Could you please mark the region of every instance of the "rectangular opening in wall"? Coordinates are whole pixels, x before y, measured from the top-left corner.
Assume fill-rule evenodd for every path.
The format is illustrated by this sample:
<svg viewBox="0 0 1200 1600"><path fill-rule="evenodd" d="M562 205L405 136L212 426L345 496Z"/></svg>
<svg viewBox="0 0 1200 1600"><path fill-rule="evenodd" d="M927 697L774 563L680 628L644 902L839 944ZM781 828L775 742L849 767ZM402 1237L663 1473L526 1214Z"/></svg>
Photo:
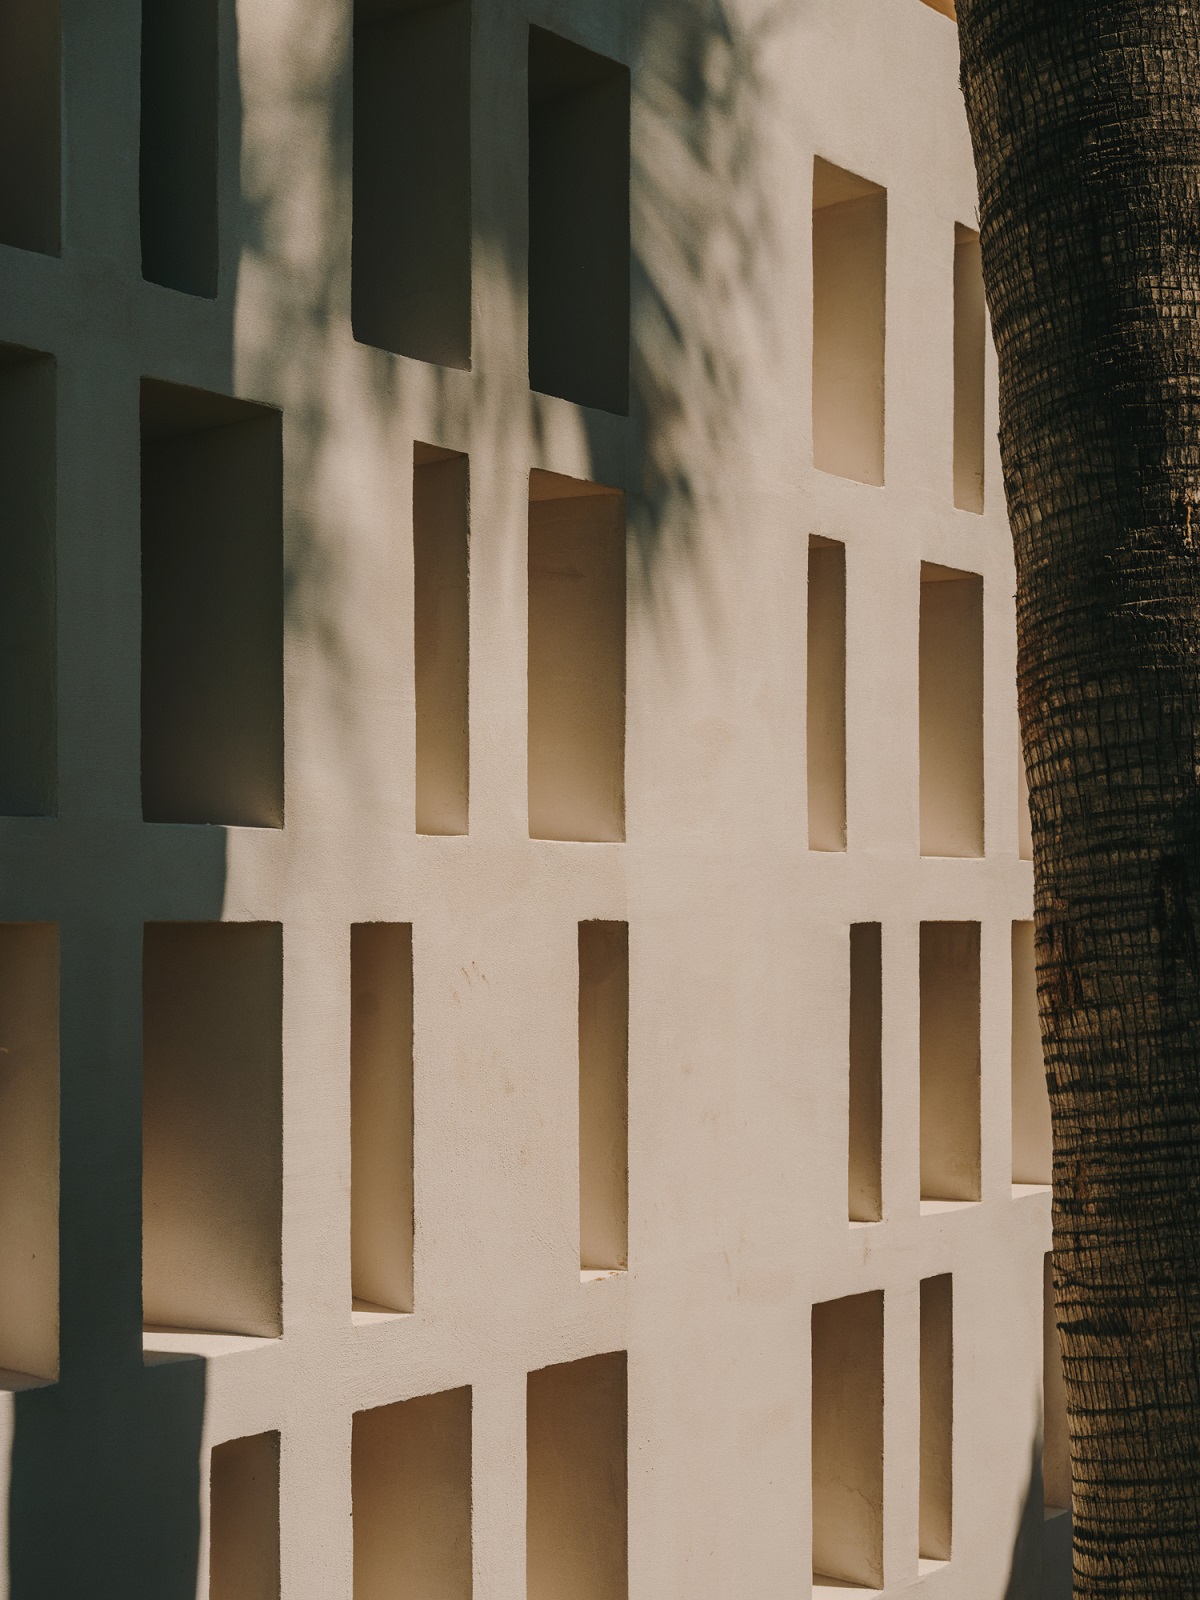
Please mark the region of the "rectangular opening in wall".
<svg viewBox="0 0 1200 1600"><path fill-rule="evenodd" d="M528 540L528 808L530 837L561 840L610 841L624 839L626 576L624 495L619 491L552 473L531 471Z"/></svg>
<svg viewBox="0 0 1200 1600"><path fill-rule="evenodd" d="M142 384L142 674L141 715L143 816L147 821L278 827L283 823L283 654L282 427L278 411L200 391L148 380Z"/></svg>
<svg viewBox="0 0 1200 1600"><path fill-rule="evenodd" d="M960 509L980 513L984 510L985 438L984 427L986 311L978 233L956 223L954 263L954 505Z"/></svg>
<svg viewBox="0 0 1200 1600"><path fill-rule="evenodd" d="M923 562L921 568L919 640L919 742L920 850L923 855L962 857L984 854L984 808L983 587L980 575Z"/></svg>
<svg viewBox="0 0 1200 1600"><path fill-rule="evenodd" d="M617 414L627 414L629 401L630 247L629 195L630 77L627 67L535 26L530 29L528 68L529 204L528 326L530 383L534 390Z"/></svg>
<svg viewBox="0 0 1200 1600"><path fill-rule="evenodd" d="M930 8L953 20L956 20L956 12L954 0L923 0L924 4Z"/></svg>
<svg viewBox="0 0 1200 1600"><path fill-rule="evenodd" d="M59 935L53 923L0 924L0 1368L39 1379L55 1380L59 1369L58 1221L59 1199Z"/></svg>
<svg viewBox="0 0 1200 1600"><path fill-rule="evenodd" d="M0 815L45 816L55 813L57 763L56 620L56 375L54 358L0 344L0 504L4 537L0 544Z"/></svg>
<svg viewBox="0 0 1200 1600"><path fill-rule="evenodd" d="M850 927L849 1116L849 1220L870 1223L882 1219L881 1148L882 1116L882 999L881 928L879 923L860 923Z"/></svg>
<svg viewBox="0 0 1200 1600"><path fill-rule="evenodd" d="M948 1561L951 1557L952 1507L953 1374L953 1285L950 1273L922 1280L920 1290L920 1467L919 1490L919 1555L925 1560Z"/></svg>
<svg viewBox="0 0 1200 1600"><path fill-rule="evenodd" d="M412 932L410 924L360 923L351 928L351 1228L352 1292L356 1309L411 1312L413 1308L414 1185L413 1180L413 981Z"/></svg>
<svg viewBox="0 0 1200 1600"><path fill-rule="evenodd" d="M142 0L140 164L140 210L142 275L147 280L196 296L215 297L218 280L218 126L219 0Z"/></svg>
<svg viewBox="0 0 1200 1600"><path fill-rule="evenodd" d="M143 1316L146 1327L274 1337L281 1332L282 1048L282 937L277 923L147 923L143 935Z"/></svg>
<svg viewBox="0 0 1200 1600"><path fill-rule="evenodd" d="M468 1386L355 1413L352 1432L353 1600L395 1600L399 1596L436 1596L438 1600L469 1600L472 1593L471 1472L472 1438L472 1393Z"/></svg>
<svg viewBox="0 0 1200 1600"><path fill-rule="evenodd" d="M1066 1392L1056 1306L1052 1252L1046 1252L1043 1263L1043 1431L1042 1470L1044 1501L1047 1518L1069 1510L1072 1503L1072 1480Z"/></svg>
<svg viewBox="0 0 1200 1600"><path fill-rule="evenodd" d="M580 1271L585 1275L625 1269L627 1262L628 1117L628 927L625 922L585 921L578 925L579 992L578 997L580 1242Z"/></svg>
<svg viewBox="0 0 1200 1600"><path fill-rule="evenodd" d="M212 1448L210 1463L209 1544L209 1600L278 1600L280 1589L279 1490L280 1440L276 1431L226 1441Z"/></svg>
<svg viewBox="0 0 1200 1600"><path fill-rule="evenodd" d="M1017 815L1018 827L1018 857L1023 860L1032 860L1032 834L1028 784L1024 756L1020 743L1018 743L1017 764L1018 811Z"/></svg>
<svg viewBox="0 0 1200 1600"><path fill-rule="evenodd" d="M930 922L920 925L920 1171L922 1200L970 1202L980 1200L980 924L973 922Z"/></svg>
<svg viewBox="0 0 1200 1600"><path fill-rule="evenodd" d="M1012 1183L1044 1185L1051 1184L1052 1158L1051 1118L1040 1031L1035 963L1034 926L1031 920L1012 923Z"/></svg>
<svg viewBox="0 0 1200 1600"><path fill-rule="evenodd" d="M423 834L456 835L468 832L469 750L469 465L467 456L420 443L414 446L414 625L416 745L416 828Z"/></svg>
<svg viewBox="0 0 1200 1600"><path fill-rule="evenodd" d="M887 190L818 157L814 163L813 214L813 365L812 370L813 462L820 470L868 484L884 483L884 401Z"/></svg>
<svg viewBox="0 0 1200 1600"><path fill-rule="evenodd" d="M809 849L842 852L846 847L846 606L845 545L813 535L809 540L807 630L807 768Z"/></svg>
<svg viewBox="0 0 1200 1600"><path fill-rule="evenodd" d="M626 1600L628 1592L627 1547L627 1389L625 1352L613 1352L530 1372L527 1385L527 1600Z"/></svg>
<svg viewBox="0 0 1200 1600"><path fill-rule="evenodd" d="M883 1293L877 1290L812 1306L812 1541L814 1583L831 1580L878 1589L883 1583Z"/></svg>
<svg viewBox="0 0 1200 1600"><path fill-rule="evenodd" d="M355 339L394 353L454 368L469 368L471 351L471 244L470 74L471 0L355 0L353 45L352 322Z"/></svg>
<svg viewBox="0 0 1200 1600"><path fill-rule="evenodd" d="M0 9L0 243L53 255L60 249L60 186L61 68L60 7L57 0L8 0Z"/></svg>

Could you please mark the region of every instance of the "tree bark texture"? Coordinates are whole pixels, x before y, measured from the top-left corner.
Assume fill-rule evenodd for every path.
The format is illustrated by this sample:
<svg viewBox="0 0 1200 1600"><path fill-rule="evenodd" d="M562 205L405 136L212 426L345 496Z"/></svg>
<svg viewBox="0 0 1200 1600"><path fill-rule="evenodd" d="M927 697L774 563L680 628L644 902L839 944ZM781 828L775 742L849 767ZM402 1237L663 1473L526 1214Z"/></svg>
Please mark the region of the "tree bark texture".
<svg viewBox="0 0 1200 1600"><path fill-rule="evenodd" d="M1076 1596L1200 1596L1200 551L1200 3L1177 0L958 0L963 83L978 175L983 266L999 364L1001 454L1016 555L1019 703L1033 823L1039 1000L1054 1127L1054 1229L1057 1302L1072 1436Z"/></svg>

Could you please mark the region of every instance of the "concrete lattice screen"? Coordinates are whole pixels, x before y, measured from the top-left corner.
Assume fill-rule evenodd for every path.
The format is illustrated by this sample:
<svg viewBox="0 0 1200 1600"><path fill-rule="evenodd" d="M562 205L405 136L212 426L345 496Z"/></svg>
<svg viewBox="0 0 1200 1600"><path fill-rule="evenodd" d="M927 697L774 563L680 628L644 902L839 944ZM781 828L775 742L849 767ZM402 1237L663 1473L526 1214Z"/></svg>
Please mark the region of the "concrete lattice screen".
<svg viewBox="0 0 1200 1600"><path fill-rule="evenodd" d="M948 1600L1059 1600L1071 1489L1049 1267L1049 1127L1034 992L1028 804L1016 749L1011 566L995 442L996 396L948 0L816 0L804 17L738 0L512 6L504 0L116 0L95 17L42 0L0 6L0 1087L0 1507L10 1600L104 1588L141 1600L648 1599L652 1596L906 1591L927 1577Z"/></svg>

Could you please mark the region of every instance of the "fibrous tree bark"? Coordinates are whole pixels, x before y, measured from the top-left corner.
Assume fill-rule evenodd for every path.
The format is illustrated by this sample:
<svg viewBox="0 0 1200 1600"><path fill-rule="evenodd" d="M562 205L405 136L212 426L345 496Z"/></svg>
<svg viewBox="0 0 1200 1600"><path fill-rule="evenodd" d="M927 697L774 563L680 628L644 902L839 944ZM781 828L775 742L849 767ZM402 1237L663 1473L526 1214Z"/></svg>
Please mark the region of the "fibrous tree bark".
<svg viewBox="0 0 1200 1600"><path fill-rule="evenodd" d="M958 0L963 83L978 175L983 265L999 365L1001 453L1016 556L1019 702L1033 824L1039 1000L1054 1127L1054 1233L1057 1301L1072 1436L1076 1596L1200 1595L1200 2L1186 0Z"/></svg>

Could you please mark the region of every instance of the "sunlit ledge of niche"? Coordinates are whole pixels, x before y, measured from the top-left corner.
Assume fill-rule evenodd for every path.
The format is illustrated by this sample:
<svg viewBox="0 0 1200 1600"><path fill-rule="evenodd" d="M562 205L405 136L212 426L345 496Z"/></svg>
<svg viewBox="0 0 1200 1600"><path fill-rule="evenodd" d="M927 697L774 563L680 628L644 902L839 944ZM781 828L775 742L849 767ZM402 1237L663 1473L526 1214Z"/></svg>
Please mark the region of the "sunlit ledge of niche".
<svg viewBox="0 0 1200 1600"><path fill-rule="evenodd" d="M1019 1183L1013 1182L1011 1186L1012 1199L1016 1200L1033 1196L1044 1195L1048 1196L1052 1193L1050 1184Z"/></svg>
<svg viewBox="0 0 1200 1600"><path fill-rule="evenodd" d="M278 1338L222 1332L210 1332L154 1326L143 1329L143 1362L148 1366L195 1358L212 1359L224 1356L249 1352L277 1344Z"/></svg>
<svg viewBox="0 0 1200 1600"><path fill-rule="evenodd" d="M812 1591L815 1600L820 1597L848 1592L857 1594L862 1597L870 1597L882 1595L884 1590L866 1587L848 1580L838 1579L821 1574L814 1576Z"/></svg>
<svg viewBox="0 0 1200 1600"><path fill-rule="evenodd" d="M580 1271L580 1281L584 1284L589 1284L615 1278L627 1278L627 1268L612 1268L610 1269L584 1269Z"/></svg>
<svg viewBox="0 0 1200 1600"><path fill-rule="evenodd" d="M946 1560L923 1557L918 1558L918 1577L922 1578L940 1571L951 1564Z"/></svg>
<svg viewBox="0 0 1200 1600"><path fill-rule="evenodd" d="M980 1200L962 1200L922 1198L920 1202L920 1215L925 1216L960 1212L972 1209L980 1204Z"/></svg>
<svg viewBox="0 0 1200 1600"><path fill-rule="evenodd" d="M385 1324L405 1322L411 1320L413 1313L409 1311L398 1311L385 1308L368 1301L356 1298L352 1304L352 1324L357 1327L373 1327Z"/></svg>

